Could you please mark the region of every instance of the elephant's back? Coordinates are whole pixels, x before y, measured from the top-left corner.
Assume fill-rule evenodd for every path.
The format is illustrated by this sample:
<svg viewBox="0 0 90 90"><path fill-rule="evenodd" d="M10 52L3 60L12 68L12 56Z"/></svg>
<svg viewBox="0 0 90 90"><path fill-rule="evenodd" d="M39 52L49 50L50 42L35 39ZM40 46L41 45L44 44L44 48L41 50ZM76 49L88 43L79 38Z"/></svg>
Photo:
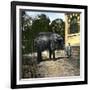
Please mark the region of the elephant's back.
<svg viewBox="0 0 90 90"><path fill-rule="evenodd" d="M49 47L49 37L45 35L41 35L39 36L34 39L34 43L36 48L41 50L42 51L43 51Z"/></svg>

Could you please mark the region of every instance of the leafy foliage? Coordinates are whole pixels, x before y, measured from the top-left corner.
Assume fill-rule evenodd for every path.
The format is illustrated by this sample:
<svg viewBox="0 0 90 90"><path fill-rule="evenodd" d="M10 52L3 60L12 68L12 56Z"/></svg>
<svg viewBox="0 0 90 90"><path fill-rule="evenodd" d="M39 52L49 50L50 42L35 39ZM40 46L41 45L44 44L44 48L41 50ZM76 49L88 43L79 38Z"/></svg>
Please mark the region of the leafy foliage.
<svg viewBox="0 0 90 90"><path fill-rule="evenodd" d="M33 37L34 39L36 35L40 32L48 32L49 30L49 26L50 20L46 15L42 14L40 15L38 15L37 18L34 19L32 25L32 29L33 33L32 31L33 35Z"/></svg>
<svg viewBox="0 0 90 90"><path fill-rule="evenodd" d="M60 34L64 39L65 33L65 22L61 19L56 19L54 20L53 20L51 24L51 28L52 32L53 32Z"/></svg>
<svg viewBox="0 0 90 90"><path fill-rule="evenodd" d="M22 11L21 16L21 23L22 37L22 53L29 53L31 50L31 48L30 45L31 47L31 43L32 37L30 36L31 34L32 29L31 31L32 23L32 18L25 13L25 11Z"/></svg>

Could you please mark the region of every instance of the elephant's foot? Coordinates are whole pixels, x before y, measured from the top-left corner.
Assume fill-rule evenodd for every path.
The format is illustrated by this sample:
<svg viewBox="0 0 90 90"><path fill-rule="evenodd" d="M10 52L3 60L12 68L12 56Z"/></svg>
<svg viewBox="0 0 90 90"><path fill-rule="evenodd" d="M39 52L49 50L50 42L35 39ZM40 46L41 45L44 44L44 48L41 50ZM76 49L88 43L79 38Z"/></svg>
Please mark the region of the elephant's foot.
<svg viewBox="0 0 90 90"><path fill-rule="evenodd" d="M43 60L39 58L38 57L37 62L38 64Z"/></svg>
<svg viewBox="0 0 90 90"><path fill-rule="evenodd" d="M53 58L49 57L50 60Z"/></svg>
<svg viewBox="0 0 90 90"><path fill-rule="evenodd" d="M53 60L55 60L55 52L53 52Z"/></svg>
<svg viewBox="0 0 90 90"><path fill-rule="evenodd" d="M55 60L55 57L53 57L53 60Z"/></svg>

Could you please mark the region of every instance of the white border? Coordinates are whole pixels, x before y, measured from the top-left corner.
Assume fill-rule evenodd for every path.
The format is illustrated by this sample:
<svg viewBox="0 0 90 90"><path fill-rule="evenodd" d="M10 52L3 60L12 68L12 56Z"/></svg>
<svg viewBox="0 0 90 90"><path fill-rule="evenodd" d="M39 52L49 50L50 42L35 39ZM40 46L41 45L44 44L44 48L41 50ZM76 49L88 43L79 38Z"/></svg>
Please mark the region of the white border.
<svg viewBox="0 0 90 90"><path fill-rule="evenodd" d="M17 85L26 84L34 84L39 83L37 84L41 83L45 83L60 82L65 82L80 81L84 81L84 9L78 9L66 8L68 9L64 8L57 8L45 7L41 7L27 6L16 6L16 50L17 48L16 52L17 50L16 55L16 63L17 61L16 66L16 71L17 75L16 76L17 78L16 83ZM19 18L19 14L20 16L19 11L21 9L26 9L41 10L46 10L55 11L59 11L64 12L62 11L67 12L81 12L80 17L80 32L81 30L80 35L80 76L76 76L62 77L57 77L53 78L55 77L51 78L40 78L36 79L38 78L34 79L21 79L20 81L19 77L20 78L19 74L20 70L20 62L19 58L20 54L19 51L20 53L20 48L19 44L20 46L20 40L19 42L20 38L19 40L20 32L19 26L20 28L19 21L20 23Z"/></svg>

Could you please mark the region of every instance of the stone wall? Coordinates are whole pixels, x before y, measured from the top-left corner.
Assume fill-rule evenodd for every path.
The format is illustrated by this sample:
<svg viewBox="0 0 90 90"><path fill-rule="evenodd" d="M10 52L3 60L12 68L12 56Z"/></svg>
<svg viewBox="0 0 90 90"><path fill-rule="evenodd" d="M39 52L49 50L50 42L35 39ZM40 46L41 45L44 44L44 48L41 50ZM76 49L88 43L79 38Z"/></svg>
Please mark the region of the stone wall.
<svg viewBox="0 0 90 90"><path fill-rule="evenodd" d="M80 55L80 46L72 46L72 56L76 56Z"/></svg>

